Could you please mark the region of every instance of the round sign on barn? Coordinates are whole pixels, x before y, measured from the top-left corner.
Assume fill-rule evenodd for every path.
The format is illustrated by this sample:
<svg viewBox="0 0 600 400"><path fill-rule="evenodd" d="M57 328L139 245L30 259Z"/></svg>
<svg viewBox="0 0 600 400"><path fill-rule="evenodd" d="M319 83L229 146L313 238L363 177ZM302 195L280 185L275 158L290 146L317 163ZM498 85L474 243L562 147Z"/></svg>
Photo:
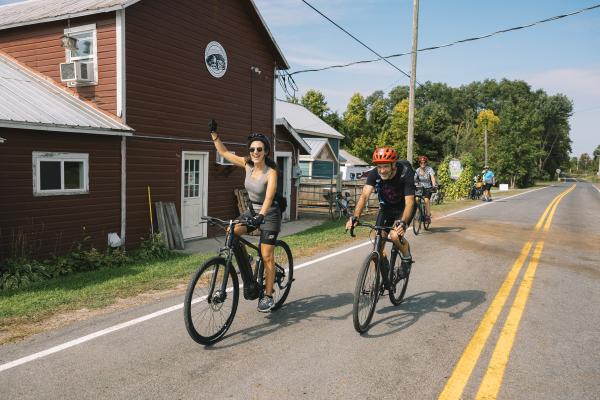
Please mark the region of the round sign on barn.
<svg viewBox="0 0 600 400"><path fill-rule="evenodd" d="M221 44L215 41L211 41L207 46L205 52L205 60L206 66L209 72L213 77L220 78L226 73L228 65L226 52Z"/></svg>

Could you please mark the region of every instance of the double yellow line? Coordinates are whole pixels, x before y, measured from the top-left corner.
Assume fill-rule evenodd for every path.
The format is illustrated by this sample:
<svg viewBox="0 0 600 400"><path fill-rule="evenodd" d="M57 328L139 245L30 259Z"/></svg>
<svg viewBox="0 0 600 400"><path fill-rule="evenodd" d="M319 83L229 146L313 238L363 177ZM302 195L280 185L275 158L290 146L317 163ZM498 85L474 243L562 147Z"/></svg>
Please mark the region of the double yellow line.
<svg viewBox="0 0 600 400"><path fill-rule="evenodd" d="M460 399L467 383L516 281L533 245L535 237L523 245L518 257L489 307L485 313L481 322L467 346L439 397L440 400L449 400ZM499 391L518 328L533 282L535 274L544 245L543 236L536 245L531 259L501 332L485 375L477 393L476 398L481 400L486 399L495 399ZM559 202L577 186L573 185L552 200L538 221L535 227L535 232L548 232Z"/></svg>

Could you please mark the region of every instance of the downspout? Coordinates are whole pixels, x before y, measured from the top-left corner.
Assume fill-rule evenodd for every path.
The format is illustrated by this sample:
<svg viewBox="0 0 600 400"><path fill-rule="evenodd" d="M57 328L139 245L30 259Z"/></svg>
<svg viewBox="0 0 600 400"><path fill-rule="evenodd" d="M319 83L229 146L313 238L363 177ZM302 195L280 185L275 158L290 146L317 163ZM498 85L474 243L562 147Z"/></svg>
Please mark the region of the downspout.
<svg viewBox="0 0 600 400"><path fill-rule="evenodd" d="M117 91L117 116L126 124L126 90L125 67L125 10L116 10L116 45L117 49L116 53ZM120 235L121 239L121 245L126 244L126 191L127 173L126 169L127 163L126 142L126 138L124 135L121 140L121 231Z"/></svg>
<svg viewBox="0 0 600 400"><path fill-rule="evenodd" d="M276 134L276 94L277 66L274 62L273 73L273 79L272 100L273 104L272 109L272 118L273 140L273 154L276 162L276 141L277 143Z"/></svg>

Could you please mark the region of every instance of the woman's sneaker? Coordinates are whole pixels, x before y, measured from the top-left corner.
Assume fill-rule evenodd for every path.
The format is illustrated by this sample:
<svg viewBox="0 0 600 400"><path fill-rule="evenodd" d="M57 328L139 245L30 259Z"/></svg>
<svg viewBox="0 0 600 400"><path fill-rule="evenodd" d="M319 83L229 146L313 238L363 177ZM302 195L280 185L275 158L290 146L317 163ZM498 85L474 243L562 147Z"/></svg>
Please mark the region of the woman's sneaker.
<svg viewBox="0 0 600 400"><path fill-rule="evenodd" d="M266 313L266 312L270 312L274 305L274 301L272 296L266 296L266 295L260 299L258 303L258 311Z"/></svg>

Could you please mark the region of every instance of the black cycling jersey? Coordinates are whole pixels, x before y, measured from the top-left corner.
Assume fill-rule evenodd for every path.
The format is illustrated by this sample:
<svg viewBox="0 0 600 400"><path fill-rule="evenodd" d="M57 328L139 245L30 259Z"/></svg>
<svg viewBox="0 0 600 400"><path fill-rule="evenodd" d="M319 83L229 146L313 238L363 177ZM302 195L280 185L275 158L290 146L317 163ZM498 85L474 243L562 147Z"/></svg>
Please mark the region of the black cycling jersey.
<svg viewBox="0 0 600 400"><path fill-rule="evenodd" d="M385 212L397 212L404 209L405 203L404 196L415 195L414 178L414 171L407 161L399 161L396 163L397 169L396 174L390 180L383 180L375 168L368 173L366 184L374 187L378 196L381 210Z"/></svg>

